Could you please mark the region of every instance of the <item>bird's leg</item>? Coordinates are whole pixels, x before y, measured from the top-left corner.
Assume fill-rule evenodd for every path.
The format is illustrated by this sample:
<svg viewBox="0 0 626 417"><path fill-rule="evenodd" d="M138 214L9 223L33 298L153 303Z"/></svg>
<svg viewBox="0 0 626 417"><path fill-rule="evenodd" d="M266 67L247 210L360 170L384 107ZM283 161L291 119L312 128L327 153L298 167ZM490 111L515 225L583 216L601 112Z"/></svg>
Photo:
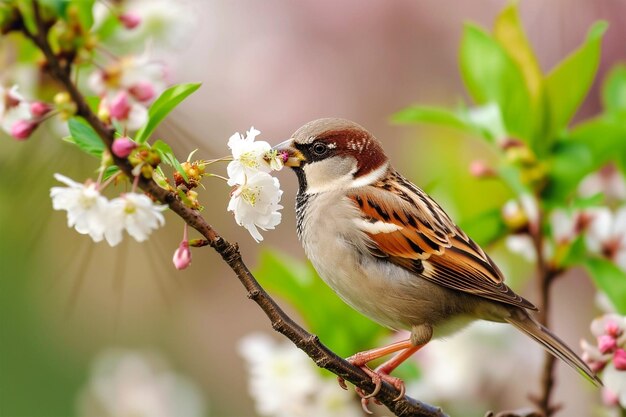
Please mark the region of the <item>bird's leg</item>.
<svg viewBox="0 0 626 417"><path fill-rule="evenodd" d="M401 379L388 375L406 360L421 348L424 345L419 345L417 346L412 346L405 349L389 360L385 362L375 369L374 372L401 392L395 399L396 401L402 398L405 393L405 384Z"/></svg>
<svg viewBox="0 0 626 417"><path fill-rule="evenodd" d="M382 386L382 382L386 381L400 391L399 399L404 396L405 389L404 382L398 378L389 375L393 370L424 345L420 345L416 346L411 339L396 342L386 346L356 353L356 354L346 359L347 361L363 370L370 377L375 385L375 388L372 393L366 394L360 389L356 389L357 393L362 397L362 405L365 411L369 412L367 406L369 399L376 396L379 392ZM371 370L366 364L372 361L398 351L402 351L390 360L384 363L375 370ZM340 376L338 380L341 387L347 389L345 382Z"/></svg>

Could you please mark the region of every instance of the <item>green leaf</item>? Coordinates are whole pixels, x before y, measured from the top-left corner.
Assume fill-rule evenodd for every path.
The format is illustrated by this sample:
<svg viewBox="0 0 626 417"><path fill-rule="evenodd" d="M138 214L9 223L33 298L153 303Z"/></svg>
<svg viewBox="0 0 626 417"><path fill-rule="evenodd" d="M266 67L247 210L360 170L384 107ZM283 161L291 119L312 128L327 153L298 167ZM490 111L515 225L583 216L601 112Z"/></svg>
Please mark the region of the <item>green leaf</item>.
<svg viewBox="0 0 626 417"><path fill-rule="evenodd" d="M586 261L585 265L596 286L607 295L616 309L621 314L626 314L626 273L609 260L597 258L593 258Z"/></svg>
<svg viewBox="0 0 626 417"><path fill-rule="evenodd" d="M583 45L571 54L549 73L545 80L545 84L549 109L549 135L553 136L559 133L566 126L577 110L590 89L598 67L600 57L602 37L607 28L607 22L597 22L591 28Z"/></svg>
<svg viewBox="0 0 626 417"><path fill-rule="evenodd" d="M76 144L81 150L93 156L100 158L106 147L98 135L93 129L93 128L81 119L77 117L70 119L68 123L71 137L63 139L68 142Z"/></svg>
<svg viewBox="0 0 626 417"><path fill-rule="evenodd" d="M94 19L93 18L93 7L96 0L79 0L77 1L73 1L73 7L76 7L78 18L80 22L84 29L88 30L92 27Z"/></svg>
<svg viewBox="0 0 626 417"><path fill-rule="evenodd" d="M504 48L509 55L521 70L531 97L537 101L542 92L543 75L539 66L537 59L531 46L528 41L520 20L518 11L517 2L510 4L502 10L495 21L494 30L494 37Z"/></svg>
<svg viewBox="0 0 626 417"><path fill-rule="evenodd" d="M517 2L511 2L508 6L503 9L496 19L494 27L494 37L501 44L520 70L523 76L530 98L533 117L529 121L533 126L533 132L537 140L543 132L543 127L546 103L543 82L543 75L534 52L527 38L520 20L518 9ZM542 147L538 142L534 147L536 149Z"/></svg>
<svg viewBox="0 0 626 417"><path fill-rule="evenodd" d="M469 129L473 131L472 127L467 125L466 121L458 115L451 111L443 108L423 106L410 106L394 114L391 118L393 122L402 123L427 123L445 126L463 130Z"/></svg>
<svg viewBox="0 0 626 417"><path fill-rule="evenodd" d="M111 165L106 168L104 173L103 176L103 180L107 180L109 178L113 175L120 171L119 167L116 165Z"/></svg>
<svg viewBox="0 0 626 417"><path fill-rule="evenodd" d="M310 331L318 335L322 341L342 356L348 356L358 351L370 348L384 336L389 333L386 329L368 319L348 306L319 278L310 264L296 260L284 254L273 251L266 250L261 253L259 266L255 270L254 275L269 292L280 297L290 303L300 314L308 326Z"/></svg>
<svg viewBox="0 0 626 417"><path fill-rule="evenodd" d="M609 113L618 115L621 120L626 120L626 65L623 64L614 66L606 78L602 90L602 97L605 110Z"/></svg>
<svg viewBox="0 0 626 417"><path fill-rule="evenodd" d="M482 246L485 246L493 243L502 237L507 233L508 229L502 218L501 210L496 208L482 213L476 217L461 223L461 228L477 243Z"/></svg>
<svg viewBox="0 0 626 417"><path fill-rule="evenodd" d="M158 153L162 161L167 164L175 168L187 183L189 181L188 177L180 163L175 156L173 151L169 145L162 140L158 140L150 147Z"/></svg>
<svg viewBox="0 0 626 417"><path fill-rule="evenodd" d="M477 104L482 105L492 103L497 103L501 111L508 133L523 139L530 139L532 130L532 117L529 93L521 71L500 44L484 31L476 26L467 24L465 27L460 50L460 62L462 77L470 95Z"/></svg>
<svg viewBox="0 0 626 417"><path fill-rule="evenodd" d="M173 86L164 91L155 101L150 107L148 117L148 121L137 133L134 138L139 144L146 142L149 137L165 117L186 98L200 87L201 83L188 83Z"/></svg>

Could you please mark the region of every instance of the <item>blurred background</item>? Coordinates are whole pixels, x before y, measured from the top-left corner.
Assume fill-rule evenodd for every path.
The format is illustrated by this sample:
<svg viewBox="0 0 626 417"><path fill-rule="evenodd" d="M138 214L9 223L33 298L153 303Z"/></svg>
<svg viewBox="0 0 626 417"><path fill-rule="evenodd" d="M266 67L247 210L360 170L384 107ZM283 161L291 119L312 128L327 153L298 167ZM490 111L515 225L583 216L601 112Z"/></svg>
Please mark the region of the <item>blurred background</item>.
<svg viewBox="0 0 626 417"><path fill-rule="evenodd" d="M57 139L64 134L49 126L21 144L1 132L0 145L0 414L4 417L78 415L101 363L120 349L142 352L171 376L178 375L197 409L210 416L253 416L257 412L248 394L246 365L238 352L241 339L255 330L271 334L271 327L233 274L210 249L195 249L192 266L183 272L174 270L170 259L182 236L182 222L167 212L167 225L143 245L127 239L116 248L96 243L66 227L65 213L52 211L48 188L56 184L52 176L56 171L75 179L94 177L95 161ZM288 1L270 0L190 0L170 3L189 30L169 36L175 51L163 55L175 82L202 82L202 88L187 100L159 130L156 137L168 140L181 160L196 147L199 157L208 159L228 155L227 139L234 131L245 132L252 125L262 131L261 139L277 144L303 124L319 117L344 117L360 123L382 141L396 168L430 193L459 223L489 207L500 207L510 196L500 183L476 180L467 173L470 162L478 158L488 161L496 158L482 142L445 128L396 126L390 123L390 115L412 103L452 106L466 99L456 62L463 22L472 21L489 28L505 2L492 0L453 1L317 0ZM598 79L577 118L599 112L598 86L609 67L626 58L626 2L619 0L526 0L520 3L521 18L545 72L580 44L592 22L601 19L609 21ZM537 393L541 348L510 330L505 337L513 346L490 361L492 347L481 347L481 340L466 340L450 351L455 338L426 347L423 358L442 348L448 359L470 354L469 359L444 375L440 386L456 385L477 367L492 377L475 381L473 403L500 410L528 405L527 394ZM226 239L238 242L247 264L254 270L261 250L272 247L300 260L305 258L296 237L293 205L296 177L286 171L279 174L283 189L283 221L278 229L264 234L265 241L257 245L245 230L236 226L226 208L230 192L222 182L205 180L200 200L206 207L204 215ZM577 350L580 337L589 337L588 323L595 313L594 290L585 275L576 271L561 278L553 289L552 329ZM591 415L600 395L584 380L559 363L557 398L565 401L562 416L583 417ZM532 266L497 244L488 251L499 262L515 289L535 301ZM37 77L31 72L8 67L14 53L10 38L2 38L0 66L4 81ZM440 403L434 390L420 390L421 400ZM315 300L303 300L301 307L316 309Z"/></svg>

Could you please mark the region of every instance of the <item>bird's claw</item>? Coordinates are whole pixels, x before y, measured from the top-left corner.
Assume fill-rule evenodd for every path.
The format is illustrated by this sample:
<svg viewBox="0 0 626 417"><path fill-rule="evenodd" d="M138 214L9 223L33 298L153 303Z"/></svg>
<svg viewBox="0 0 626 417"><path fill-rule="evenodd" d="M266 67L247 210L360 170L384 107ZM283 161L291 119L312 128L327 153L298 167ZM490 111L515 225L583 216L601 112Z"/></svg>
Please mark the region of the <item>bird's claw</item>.
<svg viewBox="0 0 626 417"><path fill-rule="evenodd" d="M387 382L399 391L399 395L392 400L397 401L404 397L406 390L404 382L399 378L391 376L382 369L373 370L363 364L357 363L353 363L353 365L357 366L365 372L370 377L372 382L375 386L373 391L369 394L359 387L355 387L355 391L361 398L361 404L365 413L372 414L368 407L370 400L379 405L382 404L375 398L380 392L383 381ZM339 384L343 389L347 390L348 388L345 381L341 376L337 378Z"/></svg>

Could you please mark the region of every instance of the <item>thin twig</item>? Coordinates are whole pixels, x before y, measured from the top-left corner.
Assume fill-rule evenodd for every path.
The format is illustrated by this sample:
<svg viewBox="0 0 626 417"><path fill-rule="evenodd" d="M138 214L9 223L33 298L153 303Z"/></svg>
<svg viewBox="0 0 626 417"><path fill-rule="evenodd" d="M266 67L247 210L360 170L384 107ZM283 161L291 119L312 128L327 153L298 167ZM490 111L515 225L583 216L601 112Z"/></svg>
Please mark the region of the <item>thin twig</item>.
<svg viewBox="0 0 626 417"><path fill-rule="evenodd" d="M354 384L366 392L371 392L375 387L367 374L338 356L319 341L318 337L306 331L289 317L266 292L255 279L243 261L237 245L227 242L214 230L198 212L187 207L177 198L176 194L160 187L152 180L141 177L138 186L153 197L165 204L185 222L205 237L209 245L215 249L235 273L246 290L249 298L258 304L270 320L272 327L285 336L314 360L317 365ZM110 151L114 138L114 130L102 123L89 107L77 87L72 81L70 75L71 62L62 65L53 52L47 38L48 28L42 19L37 1L33 0L33 9L38 31L33 34L23 27L24 34L33 41L43 53L47 62L46 69L67 91L76 105L76 115L83 117L99 136ZM397 416L436 417L446 417L441 409L407 397L394 401L399 392L385 382L376 398ZM132 167L126 159L118 158L111 152L115 163L128 177L132 177Z"/></svg>

